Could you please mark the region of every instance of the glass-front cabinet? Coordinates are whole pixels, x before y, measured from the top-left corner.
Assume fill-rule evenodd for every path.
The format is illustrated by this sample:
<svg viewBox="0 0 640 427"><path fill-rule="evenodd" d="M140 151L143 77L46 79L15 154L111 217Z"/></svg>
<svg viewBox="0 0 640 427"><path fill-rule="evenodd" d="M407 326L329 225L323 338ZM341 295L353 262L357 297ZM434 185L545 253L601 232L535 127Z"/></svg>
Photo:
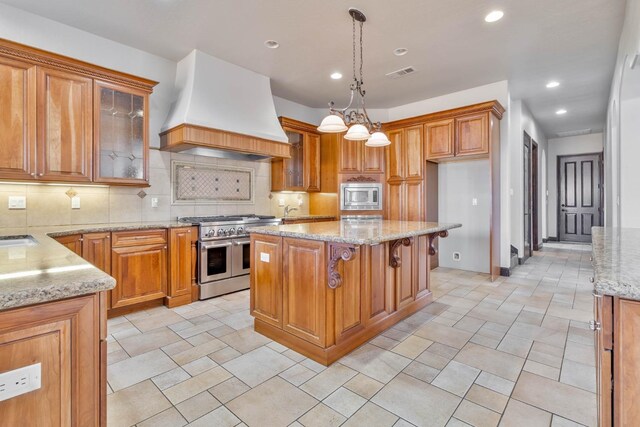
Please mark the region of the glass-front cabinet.
<svg viewBox="0 0 640 427"><path fill-rule="evenodd" d="M131 88L103 82L96 81L94 95L95 146L94 151L94 176L96 182L139 185L148 183L148 93Z"/></svg>
<svg viewBox="0 0 640 427"><path fill-rule="evenodd" d="M285 187L290 190L304 191L304 177L303 173L304 159L304 133L295 131L285 131L291 147L290 150L291 158L284 161L285 173Z"/></svg>

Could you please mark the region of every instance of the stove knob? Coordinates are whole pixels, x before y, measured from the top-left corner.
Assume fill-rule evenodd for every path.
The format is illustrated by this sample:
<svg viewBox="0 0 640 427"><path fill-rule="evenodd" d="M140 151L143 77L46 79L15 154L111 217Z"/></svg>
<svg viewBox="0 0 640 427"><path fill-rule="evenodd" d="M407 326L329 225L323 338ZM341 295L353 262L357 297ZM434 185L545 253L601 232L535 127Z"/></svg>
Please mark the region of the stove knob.
<svg viewBox="0 0 640 427"><path fill-rule="evenodd" d="M215 232L214 230L210 230L206 232L206 237L213 237L215 236Z"/></svg>
<svg viewBox="0 0 640 427"><path fill-rule="evenodd" d="M222 229L218 229L216 233L217 236L219 237L224 236L224 230Z"/></svg>
<svg viewBox="0 0 640 427"><path fill-rule="evenodd" d="M244 231L244 227L241 226L237 228L237 234L242 234Z"/></svg>
<svg viewBox="0 0 640 427"><path fill-rule="evenodd" d="M236 231L235 228L231 228L226 231L228 231L228 235L234 235Z"/></svg>

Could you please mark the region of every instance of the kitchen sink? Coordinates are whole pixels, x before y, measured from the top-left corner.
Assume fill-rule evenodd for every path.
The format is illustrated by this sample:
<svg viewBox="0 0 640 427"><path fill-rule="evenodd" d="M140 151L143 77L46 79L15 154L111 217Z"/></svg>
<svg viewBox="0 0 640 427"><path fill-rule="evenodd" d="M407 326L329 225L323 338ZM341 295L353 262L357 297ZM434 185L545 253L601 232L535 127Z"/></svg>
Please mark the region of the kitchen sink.
<svg viewBox="0 0 640 427"><path fill-rule="evenodd" d="M14 247L27 246L34 246L38 244L34 237L30 235L16 235L14 236L0 236L0 248Z"/></svg>

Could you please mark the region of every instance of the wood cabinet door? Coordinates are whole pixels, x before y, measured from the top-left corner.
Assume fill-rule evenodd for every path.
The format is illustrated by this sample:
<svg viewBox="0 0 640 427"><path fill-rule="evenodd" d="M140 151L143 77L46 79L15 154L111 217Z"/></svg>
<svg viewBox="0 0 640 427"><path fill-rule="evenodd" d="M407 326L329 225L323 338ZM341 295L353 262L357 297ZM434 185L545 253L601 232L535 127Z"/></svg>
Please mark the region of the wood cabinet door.
<svg viewBox="0 0 640 427"><path fill-rule="evenodd" d="M409 179L421 179L423 175L423 164L424 160L423 155L423 147L422 136L423 126L421 125L404 128L402 137L403 141L402 159L405 165L404 170L404 178Z"/></svg>
<svg viewBox="0 0 640 427"><path fill-rule="evenodd" d="M290 146L290 152L291 158L283 160L284 164L284 189L290 191L304 191L304 165L305 151L304 137L305 133L297 130L283 128L288 138Z"/></svg>
<svg viewBox="0 0 640 427"><path fill-rule="evenodd" d="M613 419L612 407L613 399L613 361L612 357L613 343L613 297L609 296L594 296L594 318L600 325L600 329L595 331L595 354L596 376L596 393L598 413L598 425L601 427L611 427Z"/></svg>
<svg viewBox="0 0 640 427"><path fill-rule="evenodd" d="M386 167L386 175L387 181L398 180L404 179L404 162L402 161L403 157L403 132L402 128L397 130L389 131L387 134L388 138L391 142L390 146L385 147Z"/></svg>
<svg viewBox="0 0 640 427"><path fill-rule="evenodd" d="M350 141L340 137L340 150L339 154L340 162L340 173L358 173L362 171L362 151L363 141Z"/></svg>
<svg viewBox="0 0 640 427"><path fill-rule="evenodd" d="M54 239L67 248L75 253L80 256L83 256L82 239L82 235L78 234L74 234L76 235L72 235L57 237Z"/></svg>
<svg viewBox="0 0 640 427"><path fill-rule="evenodd" d="M250 314L255 318L282 329L283 292L282 271L282 238L277 236L251 235L250 249L251 253L250 274Z"/></svg>
<svg viewBox="0 0 640 427"><path fill-rule="evenodd" d="M393 286L393 282L386 279L389 264L388 253L388 245L383 244L362 247L365 254L363 261L364 270L362 276L365 285L363 290L365 306L364 318L365 326L375 323L382 320L392 314L394 310L395 298Z"/></svg>
<svg viewBox="0 0 640 427"><path fill-rule="evenodd" d="M447 119L426 123L424 127L426 158L428 160L435 160L445 158L453 157L455 153L454 148L454 119Z"/></svg>
<svg viewBox="0 0 640 427"><path fill-rule="evenodd" d="M191 294L192 272L192 227L185 227L183 228L173 228L169 230L169 279L168 296L173 297Z"/></svg>
<svg viewBox="0 0 640 427"><path fill-rule="evenodd" d="M413 242L410 246L401 245L395 250L400 259L400 264L397 268L393 269L396 295L396 310L401 309L415 300L417 289L417 269L415 264L417 259L417 252L414 247L416 244L415 238Z"/></svg>
<svg viewBox="0 0 640 427"><path fill-rule="evenodd" d="M94 137L94 181L104 183L145 185L148 181L148 159L149 155L148 130L149 113L148 108L148 93L123 86L95 80L93 97Z"/></svg>
<svg viewBox="0 0 640 427"><path fill-rule="evenodd" d="M320 136L317 134L306 132L304 138L304 157L304 181L305 191L310 192L320 192L321 178L320 164L321 160L320 147Z"/></svg>
<svg viewBox="0 0 640 427"><path fill-rule="evenodd" d="M111 232L105 232L103 233L91 233L83 234L82 239L82 257L96 267L108 274L111 273Z"/></svg>
<svg viewBox="0 0 640 427"><path fill-rule="evenodd" d="M461 117L455 119L456 126L455 153L456 156L475 156L489 153L489 113L481 113Z"/></svg>
<svg viewBox="0 0 640 427"><path fill-rule="evenodd" d="M156 244L152 245L122 247L112 248L112 275L117 281L116 287L112 290L111 307L117 308L165 297L167 286L167 244Z"/></svg>
<svg viewBox="0 0 640 427"><path fill-rule="evenodd" d="M31 64L0 57L0 178L17 179L34 179L36 174L36 67Z"/></svg>
<svg viewBox="0 0 640 427"><path fill-rule="evenodd" d="M403 220L404 210L404 189L402 181L397 182L388 182L386 188L386 219L389 220L397 220L395 221Z"/></svg>
<svg viewBox="0 0 640 427"><path fill-rule="evenodd" d="M93 122L92 107L92 80L69 72L38 67L37 74L37 98L38 180L75 181L92 181L92 145L93 135L92 126Z"/></svg>
<svg viewBox="0 0 640 427"><path fill-rule="evenodd" d="M613 385L613 409L614 419L613 426L635 426L640 425L640 407L637 403L640 398L640 344L637 339L640 334L640 302L616 297L614 301L615 306L613 311L614 315L614 363L613 370L614 374Z"/></svg>
<svg viewBox="0 0 640 427"><path fill-rule="evenodd" d="M326 296L327 290L325 248L324 242L287 238L283 238L283 329L288 332L321 347L325 347L326 339Z"/></svg>
<svg viewBox="0 0 640 427"><path fill-rule="evenodd" d="M408 180L403 183L403 189L404 193L403 200L405 205L403 207L403 219L407 221L425 221L424 212L425 209L424 204L424 197L423 190L424 184L422 180L418 180L410 181Z"/></svg>
<svg viewBox="0 0 640 427"><path fill-rule="evenodd" d="M385 156L384 155L385 151L384 147L369 147L365 145L363 148L363 156L362 173L384 173Z"/></svg>
<svg viewBox="0 0 640 427"><path fill-rule="evenodd" d="M365 301L363 298L363 277L361 269L362 247L357 245L355 253L349 261L338 261L337 270L341 276L343 282L339 287L335 289L334 297L335 305L335 343L338 344L348 339L354 334L360 331L364 326L363 316L365 308Z"/></svg>
<svg viewBox="0 0 640 427"><path fill-rule="evenodd" d="M429 279L430 271L428 250L429 244L429 238L426 234L422 236L416 237L414 241L416 246L416 266L417 272L415 276L416 280L415 289L415 298L418 299L426 296L430 294L429 283Z"/></svg>

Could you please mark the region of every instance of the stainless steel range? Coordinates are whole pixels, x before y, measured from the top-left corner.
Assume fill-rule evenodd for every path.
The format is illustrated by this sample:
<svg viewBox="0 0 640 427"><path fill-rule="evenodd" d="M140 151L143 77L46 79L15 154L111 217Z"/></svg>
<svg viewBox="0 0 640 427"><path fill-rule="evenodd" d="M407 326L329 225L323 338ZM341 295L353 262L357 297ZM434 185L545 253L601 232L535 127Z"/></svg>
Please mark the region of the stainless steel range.
<svg viewBox="0 0 640 427"><path fill-rule="evenodd" d="M199 223L199 232L198 283L200 287L200 296L201 300L249 288L250 256L250 242L247 227L257 226L278 225L282 222L273 216L263 216L250 214L248 215L189 217L179 217L178 222Z"/></svg>

